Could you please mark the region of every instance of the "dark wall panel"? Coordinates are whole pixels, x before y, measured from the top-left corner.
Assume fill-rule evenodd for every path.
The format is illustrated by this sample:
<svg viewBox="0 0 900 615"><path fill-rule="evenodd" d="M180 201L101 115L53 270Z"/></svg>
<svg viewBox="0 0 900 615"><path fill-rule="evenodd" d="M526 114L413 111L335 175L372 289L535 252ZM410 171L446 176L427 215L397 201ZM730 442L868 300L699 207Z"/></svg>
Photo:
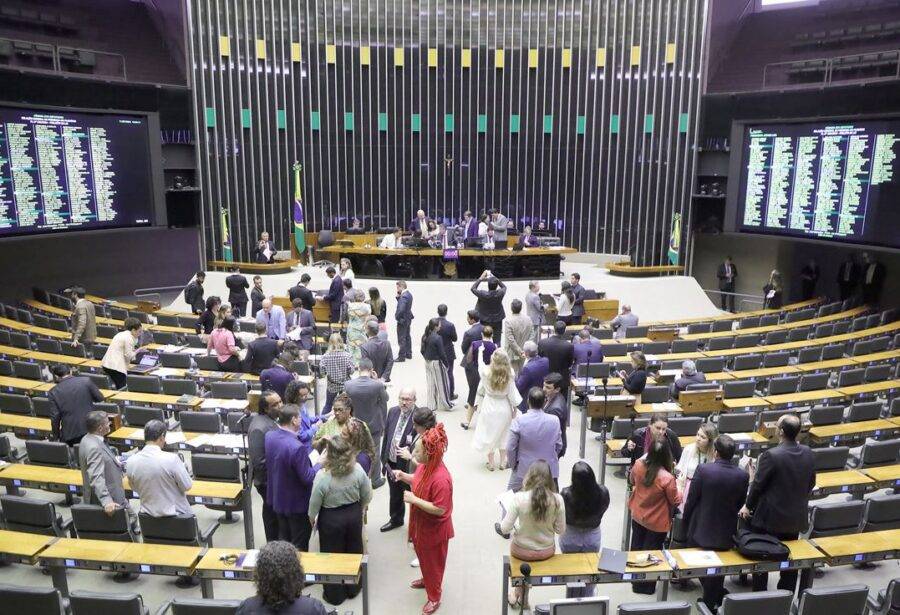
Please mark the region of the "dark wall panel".
<svg viewBox="0 0 900 615"><path fill-rule="evenodd" d="M456 2L438 0L191 0L189 40L200 146L205 249L208 256L221 256L220 210L227 209L235 258L248 259L259 231L268 229L282 248L290 243L291 163L302 163L305 210L309 229L335 228L349 216L362 217L376 226L406 223L420 207L434 217L456 219L465 211L499 207L520 225L537 218L557 226L565 243L589 252L628 253L640 262L659 263L665 259L672 213L687 214L693 173L706 13L706 0L467 0ZM503 52L503 66L498 68L498 49Z"/></svg>

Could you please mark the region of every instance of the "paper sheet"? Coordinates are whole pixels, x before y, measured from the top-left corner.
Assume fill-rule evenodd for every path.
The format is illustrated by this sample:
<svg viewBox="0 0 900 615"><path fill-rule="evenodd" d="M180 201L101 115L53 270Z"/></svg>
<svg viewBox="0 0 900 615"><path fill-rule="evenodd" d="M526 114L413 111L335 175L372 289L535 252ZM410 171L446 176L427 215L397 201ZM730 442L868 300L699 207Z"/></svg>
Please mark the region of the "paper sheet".
<svg viewBox="0 0 900 615"><path fill-rule="evenodd" d="M749 442L753 440L752 436L747 433L730 433L728 434L734 441L745 442Z"/></svg>
<svg viewBox="0 0 900 615"><path fill-rule="evenodd" d="M234 399L205 399L201 404L201 408L208 409L215 409L220 408L227 409L242 410L248 406L248 400Z"/></svg>
<svg viewBox="0 0 900 615"><path fill-rule="evenodd" d="M663 402L659 403L652 403L651 406L654 412L675 412L681 409L680 405L676 402Z"/></svg>
<svg viewBox="0 0 900 615"><path fill-rule="evenodd" d="M254 549L248 550L244 556L241 564L243 568L255 568L259 552L259 550Z"/></svg>
<svg viewBox="0 0 900 615"><path fill-rule="evenodd" d="M174 444L184 442L187 440L183 432L177 431L168 431L166 434L166 444Z"/></svg>
<svg viewBox="0 0 900 615"><path fill-rule="evenodd" d="M681 551L680 556L684 564L688 567L708 568L721 566L722 562L718 555L713 551Z"/></svg>
<svg viewBox="0 0 900 615"><path fill-rule="evenodd" d="M160 377L181 376L184 374L184 370L178 368L160 367L153 371L153 375Z"/></svg>

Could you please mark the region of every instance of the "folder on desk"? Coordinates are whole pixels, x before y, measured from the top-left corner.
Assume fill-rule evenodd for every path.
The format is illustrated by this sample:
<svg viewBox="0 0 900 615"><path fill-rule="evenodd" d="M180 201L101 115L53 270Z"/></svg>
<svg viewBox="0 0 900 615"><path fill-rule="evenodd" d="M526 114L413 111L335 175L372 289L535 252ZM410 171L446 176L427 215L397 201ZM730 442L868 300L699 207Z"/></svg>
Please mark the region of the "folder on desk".
<svg viewBox="0 0 900 615"><path fill-rule="evenodd" d="M609 572L624 574L627 564L627 554L622 551L606 548L602 548L598 562L598 570Z"/></svg>

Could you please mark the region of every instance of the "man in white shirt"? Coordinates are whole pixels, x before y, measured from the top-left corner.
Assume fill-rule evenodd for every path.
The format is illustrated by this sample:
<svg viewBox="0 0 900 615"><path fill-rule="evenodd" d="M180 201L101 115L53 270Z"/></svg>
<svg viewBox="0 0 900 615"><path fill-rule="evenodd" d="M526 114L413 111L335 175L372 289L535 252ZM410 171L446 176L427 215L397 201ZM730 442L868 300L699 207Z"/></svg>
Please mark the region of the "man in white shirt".
<svg viewBox="0 0 900 615"><path fill-rule="evenodd" d="M397 228L391 233L384 236L379 245L381 248L390 249L396 249L402 247L401 241L402 233L401 229Z"/></svg>
<svg viewBox="0 0 900 615"><path fill-rule="evenodd" d="M623 339L625 336L627 328L637 326L639 322L639 318L631 312L631 307L627 304L623 304L621 307L621 313L614 318L610 323L611 328L614 330L614 339Z"/></svg>
<svg viewBox="0 0 900 615"><path fill-rule="evenodd" d="M130 457L126 463L126 474L132 488L140 497L140 512L155 517L166 517L178 515L194 515L185 493L192 487L192 480L182 460L175 454L164 451L167 429L166 424L158 420L151 420L144 426L145 445L142 450Z"/></svg>

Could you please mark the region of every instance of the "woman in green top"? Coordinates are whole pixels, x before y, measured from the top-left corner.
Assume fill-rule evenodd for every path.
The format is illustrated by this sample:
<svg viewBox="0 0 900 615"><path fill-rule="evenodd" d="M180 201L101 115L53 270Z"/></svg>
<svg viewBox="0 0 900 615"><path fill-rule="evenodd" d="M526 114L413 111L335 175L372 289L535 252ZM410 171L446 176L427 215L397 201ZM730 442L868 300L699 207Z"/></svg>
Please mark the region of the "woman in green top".
<svg viewBox="0 0 900 615"><path fill-rule="evenodd" d="M340 435L326 439L326 455L322 469L314 479L309 506L309 516L314 527L318 524L320 549L324 553L363 553L363 509L372 499L372 489L367 472L356 462L356 450ZM325 584L323 594L324 600L333 605L338 605L348 598L354 598L360 591L360 584Z"/></svg>

